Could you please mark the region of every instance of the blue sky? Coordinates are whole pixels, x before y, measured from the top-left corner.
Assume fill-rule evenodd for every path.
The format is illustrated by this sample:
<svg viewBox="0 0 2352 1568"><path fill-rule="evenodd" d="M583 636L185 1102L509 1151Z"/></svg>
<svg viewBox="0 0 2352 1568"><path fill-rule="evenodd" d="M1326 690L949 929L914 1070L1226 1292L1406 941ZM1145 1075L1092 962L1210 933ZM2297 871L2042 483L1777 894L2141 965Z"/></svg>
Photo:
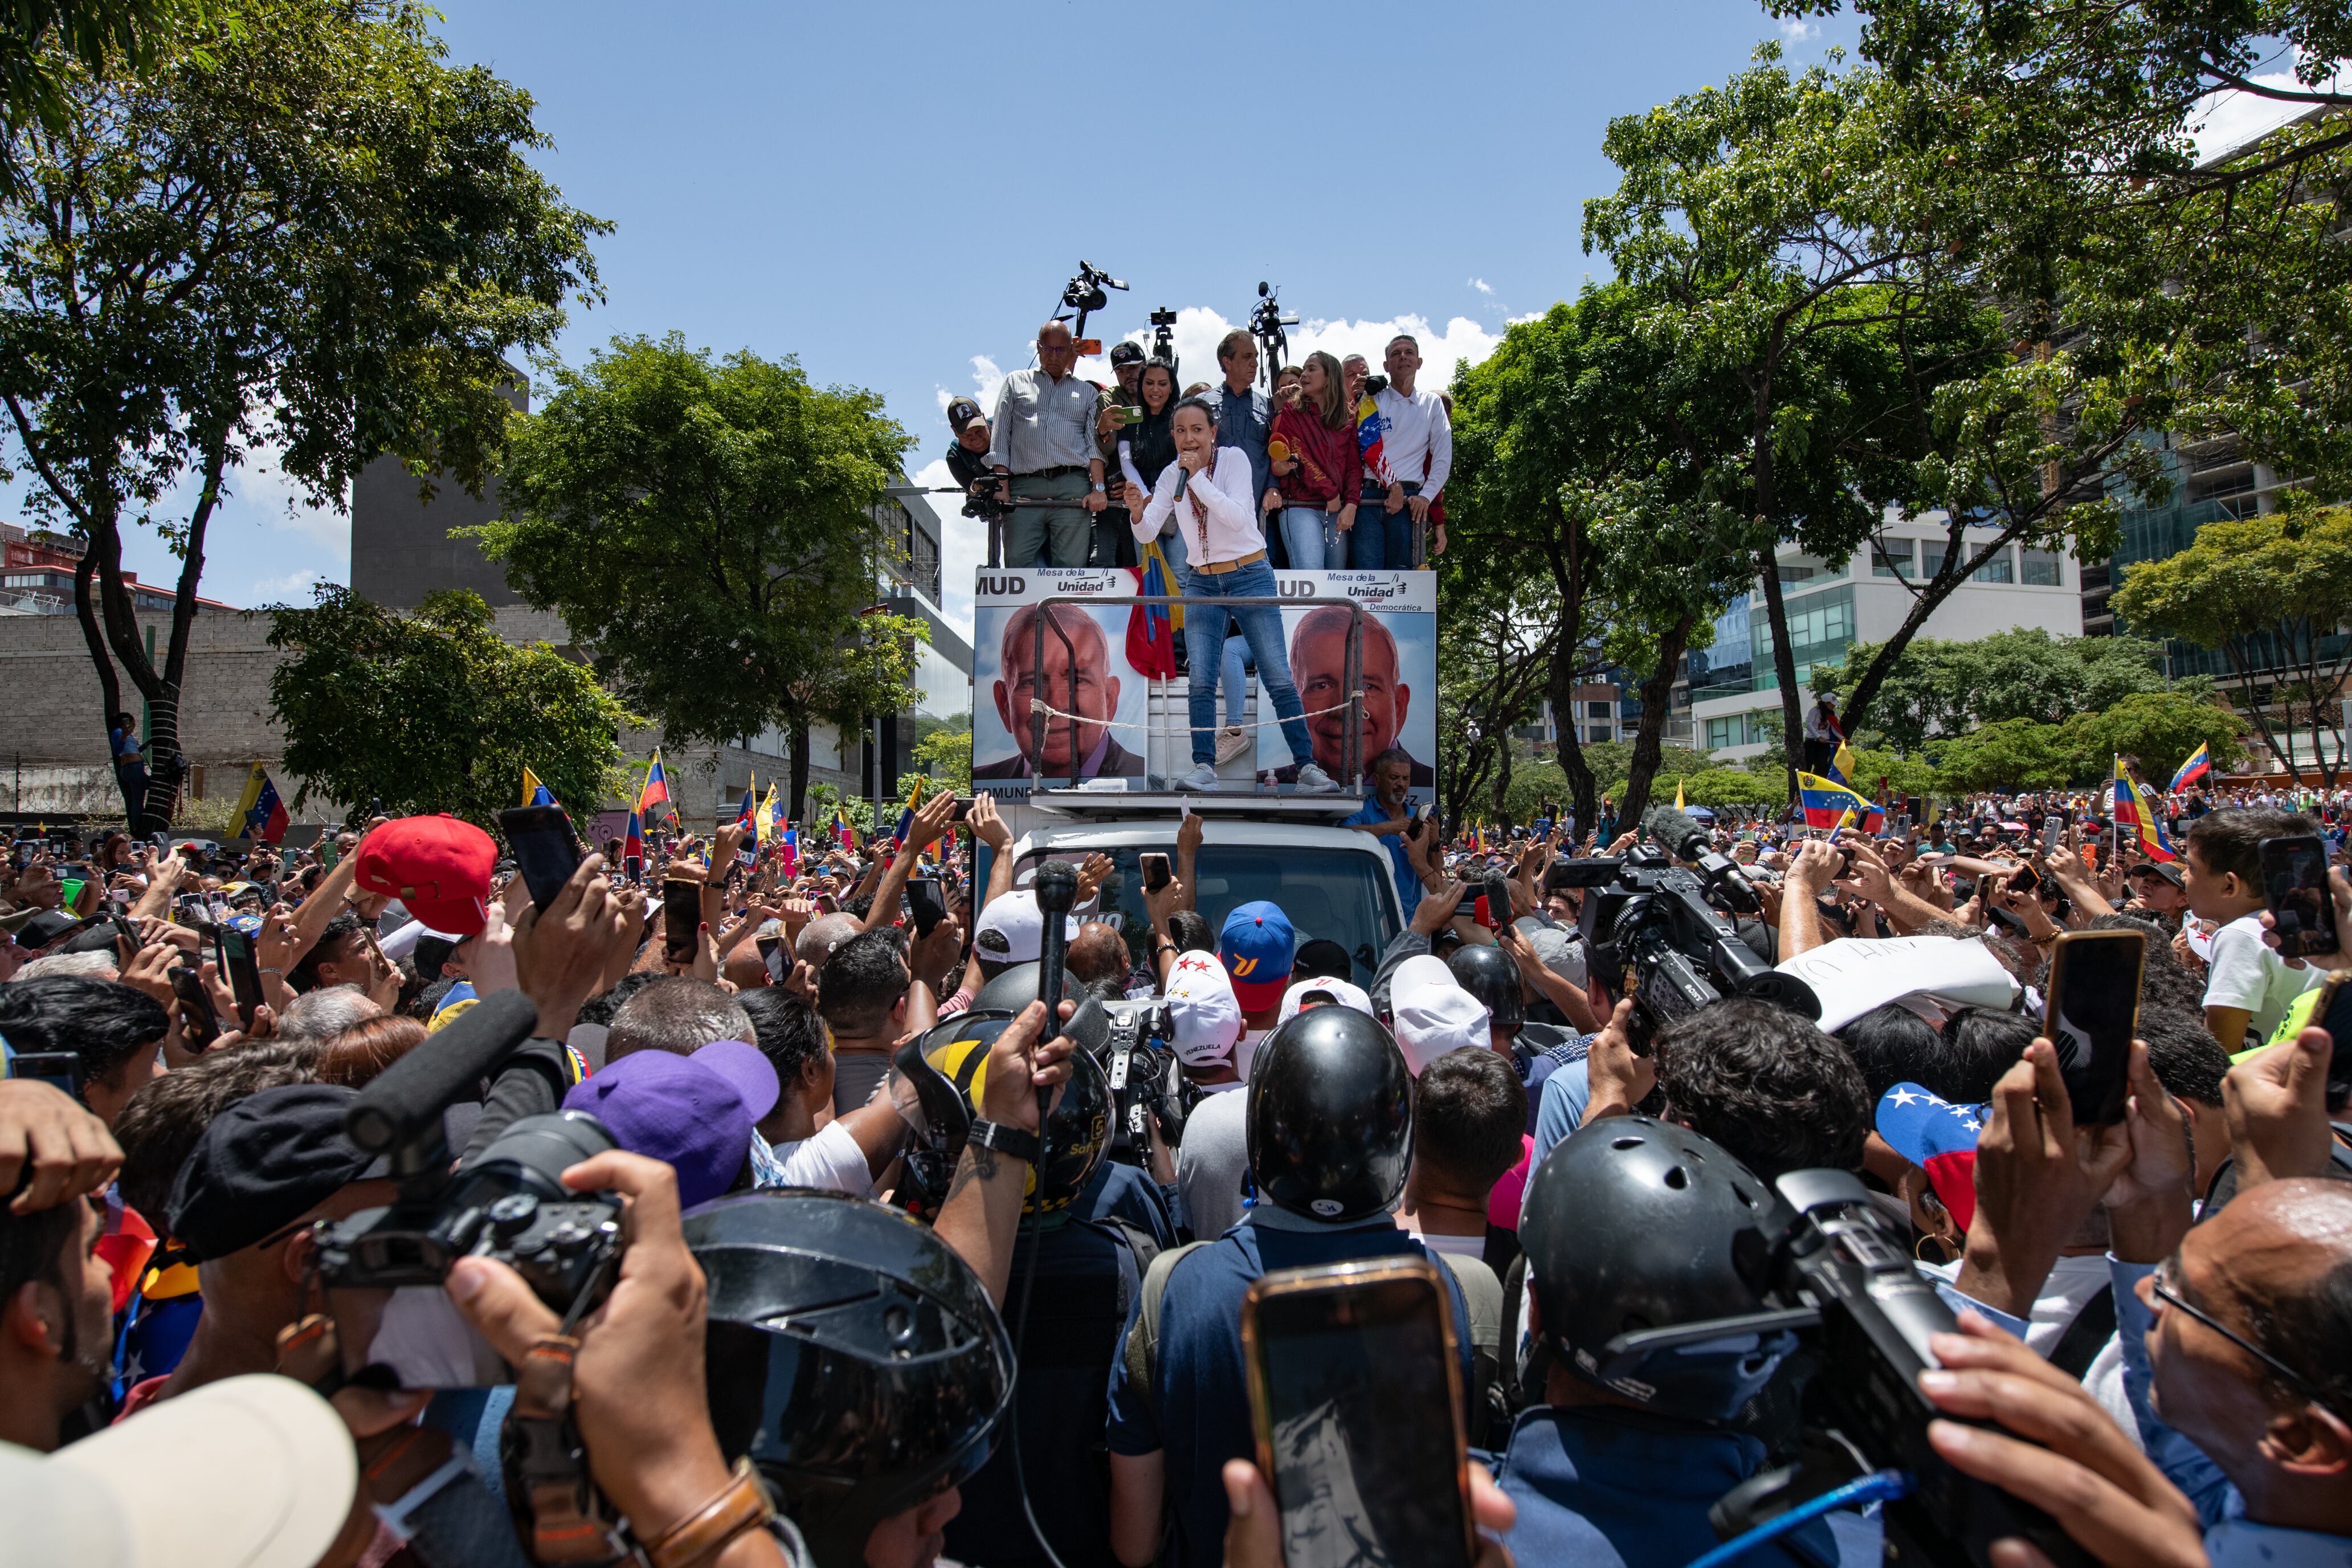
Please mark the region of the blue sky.
<svg viewBox="0 0 2352 1568"><path fill-rule="evenodd" d="M1378 346L1398 322L1423 323L1432 374L1484 353L1512 317L1541 310L1604 268L1580 249L1580 203L1615 184L1600 147L1605 123L1738 70L1760 39L1780 37L1799 62L1852 36L1850 17L1790 30L1750 0L1651 0L1622 4L1260 4L639 5L441 0L453 58L484 63L532 93L555 148L541 163L572 201L619 226L597 248L608 302L573 314L562 350L575 362L615 333L683 331L693 345L798 357L814 379L875 388L918 442L908 466L921 471L948 444L943 401L1027 363L1029 339L1082 256L1131 283L1094 329L1108 340L1141 328L1156 304L1187 310L1179 346L1191 376L1223 323L1241 320L1264 278L1308 324L1292 348ZM347 580L348 518L296 507L264 459L213 525L203 593L240 605L305 597L310 582ZM171 577L177 566L151 537L126 552L144 580ZM968 593L971 541L950 537L950 581L961 566Z"/></svg>

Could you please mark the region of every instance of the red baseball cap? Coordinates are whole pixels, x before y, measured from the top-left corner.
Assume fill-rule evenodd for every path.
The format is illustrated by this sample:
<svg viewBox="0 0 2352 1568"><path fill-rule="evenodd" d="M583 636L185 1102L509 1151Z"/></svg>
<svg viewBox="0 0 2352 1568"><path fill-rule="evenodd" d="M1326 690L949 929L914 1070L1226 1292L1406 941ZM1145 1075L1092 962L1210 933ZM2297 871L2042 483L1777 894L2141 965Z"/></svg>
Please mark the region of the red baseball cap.
<svg viewBox="0 0 2352 1568"><path fill-rule="evenodd" d="M369 832L357 851L354 879L359 889L396 898L429 930L457 937L476 935L486 924L489 880L497 858L492 837L478 826L445 814L398 819Z"/></svg>

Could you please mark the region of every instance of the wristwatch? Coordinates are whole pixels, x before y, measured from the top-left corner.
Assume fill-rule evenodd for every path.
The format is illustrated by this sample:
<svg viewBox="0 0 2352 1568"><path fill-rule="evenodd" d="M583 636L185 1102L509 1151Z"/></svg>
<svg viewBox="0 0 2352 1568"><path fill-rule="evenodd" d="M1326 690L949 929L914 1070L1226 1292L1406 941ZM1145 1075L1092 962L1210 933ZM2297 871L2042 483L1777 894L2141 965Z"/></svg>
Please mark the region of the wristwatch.
<svg viewBox="0 0 2352 1568"><path fill-rule="evenodd" d="M1035 1165L1041 1151L1038 1138L1034 1134L980 1118L971 1124L967 1139L969 1144L983 1148Z"/></svg>

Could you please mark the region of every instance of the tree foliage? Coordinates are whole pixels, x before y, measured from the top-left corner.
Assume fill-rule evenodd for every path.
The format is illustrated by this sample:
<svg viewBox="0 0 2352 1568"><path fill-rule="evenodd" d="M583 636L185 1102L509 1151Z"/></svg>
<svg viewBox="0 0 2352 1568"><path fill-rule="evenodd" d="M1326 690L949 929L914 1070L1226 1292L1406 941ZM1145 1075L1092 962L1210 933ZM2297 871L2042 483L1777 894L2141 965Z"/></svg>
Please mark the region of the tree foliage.
<svg viewBox="0 0 2352 1568"><path fill-rule="evenodd" d="M2109 637L2056 637L2039 627L2016 627L1972 641L1916 638L1891 661L1871 713L1872 728L1901 756L1918 756L1929 738L2012 718L2057 724L2072 714L2102 710L2133 694L2165 690L2162 646L2127 636ZM1811 680L1814 691L1836 699L1879 657L1879 645L1855 645L1841 662L1816 664ZM2210 693L2210 680L2192 679L2178 683L2191 697Z"/></svg>
<svg viewBox="0 0 2352 1568"><path fill-rule="evenodd" d="M718 360L673 333L663 339L618 336L583 367L547 366L550 394L531 414L515 416L501 487L506 517L471 532L532 605L560 611L602 675L678 740L731 742L779 725L791 737L793 811L797 816L807 787L809 727L912 706L916 643L929 638L923 623L876 610L877 586L900 552L886 523L888 485L911 441L869 391L814 386L792 357L771 362L743 350Z"/></svg>
<svg viewBox="0 0 2352 1568"><path fill-rule="evenodd" d="M2129 565L2111 602L2120 620L2222 652L2228 660L2239 709L2290 765L2296 763L2298 725L2309 734L2315 763L2331 789L2346 763L2341 705L2347 676L2352 673L2352 640L2344 630L2352 618L2352 510L2295 510L2242 521L2223 519L2203 525L2191 547L2163 560Z"/></svg>
<svg viewBox="0 0 2352 1568"><path fill-rule="evenodd" d="M621 727L643 722L604 689L588 670L543 643L515 647L499 637L481 597L464 590L434 594L411 616L387 610L332 584L321 584L311 607L272 606L268 645L289 656L271 675L271 707L286 735L286 770L355 813L375 799L394 815L446 812L494 828L498 811L518 805L522 769L528 766L577 819L624 789Z"/></svg>
<svg viewBox="0 0 2352 1568"><path fill-rule="evenodd" d="M117 70L135 76L152 68L169 39L204 22L207 6L199 0L16 0L0 18L0 128L12 142L17 132L36 123L50 134L63 133L74 117L74 70L100 79ZM0 158L0 199L23 194L22 175L12 158Z"/></svg>
<svg viewBox="0 0 2352 1568"><path fill-rule="evenodd" d="M221 6L210 26L162 44L150 71L106 79L58 51L46 58L65 94L61 114L20 128L10 146L26 194L0 212L0 397L33 485L29 507L83 542L75 606L103 692L102 736L129 681L150 708L154 763L146 801L125 803L143 828L164 826L180 776L178 700L209 522L236 464L265 455L314 504L341 504L352 474L383 451L476 488L491 466L506 425L507 352L551 342L568 292L594 284L587 241L605 226L569 206L527 159L544 146L527 96L480 68L451 68L421 7L394 0L256 0ZM121 571L123 530L152 525L183 558L171 632L161 659L148 656Z"/></svg>
<svg viewBox="0 0 2352 1568"><path fill-rule="evenodd" d="M2137 763L2142 777L2159 783L2168 779L2200 743L2206 745L2217 770L2226 770L2242 756L2238 720L2210 697L2154 690L2128 695L2108 709L2074 714L2053 723L2024 716L2000 720L1969 731L1929 739L1926 750L1934 765L1935 788L1943 793L2097 786L2109 778L2117 757Z"/></svg>

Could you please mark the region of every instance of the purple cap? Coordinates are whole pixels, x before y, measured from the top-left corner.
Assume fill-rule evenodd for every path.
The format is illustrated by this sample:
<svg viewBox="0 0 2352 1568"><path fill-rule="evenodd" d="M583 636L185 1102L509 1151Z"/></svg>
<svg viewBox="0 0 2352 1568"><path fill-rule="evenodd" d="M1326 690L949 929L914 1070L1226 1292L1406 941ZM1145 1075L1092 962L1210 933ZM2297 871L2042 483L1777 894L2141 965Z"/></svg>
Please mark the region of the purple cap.
<svg viewBox="0 0 2352 1568"><path fill-rule="evenodd" d="M654 1049L632 1053L573 1087L564 1097L563 1109L589 1112L604 1121L622 1148L668 1163L677 1173L681 1206L688 1208L727 1192L748 1158L754 1124L772 1109L781 1091L772 1068L753 1046L724 1040L705 1047L686 1058Z"/></svg>

